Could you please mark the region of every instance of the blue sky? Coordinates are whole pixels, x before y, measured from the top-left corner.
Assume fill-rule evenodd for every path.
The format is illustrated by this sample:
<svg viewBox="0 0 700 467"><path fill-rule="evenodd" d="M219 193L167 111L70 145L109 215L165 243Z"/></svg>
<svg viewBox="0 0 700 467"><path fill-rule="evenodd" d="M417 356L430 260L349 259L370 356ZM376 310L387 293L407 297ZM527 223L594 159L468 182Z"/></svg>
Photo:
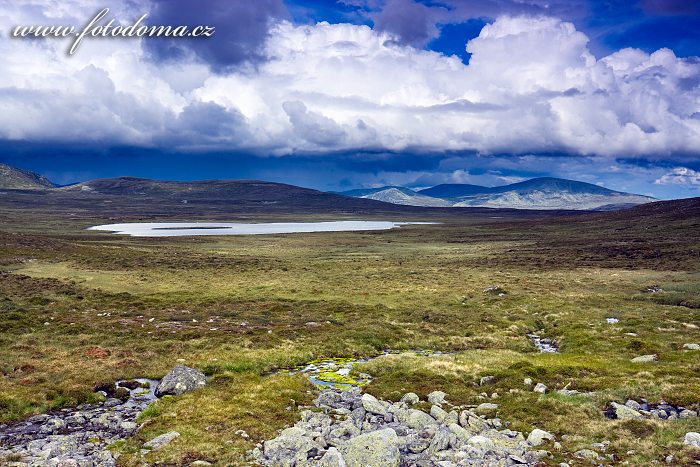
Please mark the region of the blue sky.
<svg viewBox="0 0 700 467"><path fill-rule="evenodd" d="M308 1L140 0L93 2L39 0L30 5L2 0L0 51L5 59L0 65L0 161L43 173L62 185L90 178L130 175L166 179L257 178L334 191L387 184L421 187L442 183L503 184L537 176L570 178L663 198L700 196L700 2L683 0L595 1L485 0L376 0ZM66 39L20 40L6 37L13 26L23 24L82 24L104 5L111 7L110 15L123 25L148 12L148 24L213 25L217 32L211 39L87 39L75 56L66 56Z"/></svg>

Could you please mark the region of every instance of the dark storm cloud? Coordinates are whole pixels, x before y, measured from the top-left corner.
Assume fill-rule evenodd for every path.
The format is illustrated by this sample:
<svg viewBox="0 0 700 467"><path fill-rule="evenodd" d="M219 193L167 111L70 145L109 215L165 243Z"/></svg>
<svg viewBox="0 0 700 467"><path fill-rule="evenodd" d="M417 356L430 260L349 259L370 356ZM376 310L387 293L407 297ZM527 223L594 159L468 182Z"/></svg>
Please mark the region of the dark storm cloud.
<svg viewBox="0 0 700 467"><path fill-rule="evenodd" d="M442 12L440 8L430 8L420 3L410 0L389 0L379 15L375 18L375 26L378 30L389 32L399 37L401 43L415 45L423 45L438 35L438 30L436 26L437 21Z"/></svg>
<svg viewBox="0 0 700 467"><path fill-rule="evenodd" d="M413 0L388 0L379 7L376 2L365 2L366 9L378 8L378 10L370 13L378 30L390 32L398 37L400 43L418 46L422 46L441 35L441 29L444 25L465 23L474 19L492 19L505 14L513 14L551 15L565 18L582 17L588 10L588 5L584 0L564 1L551 1L547 2L538 0L523 1L511 0L485 0L481 1L465 0L445 0L438 3ZM460 39L462 48L469 37L465 37Z"/></svg>
<svg viewBox="0 0 700 467"><path fill-rule="evenodd" d="M263 58L261 49L268 35L271 22L287 16L287 11L282 0L258 0L254 1L244 0L154 0L154 5L148 21L153 25L185 25L192 26L203 25L215 27L216 31L212 37L184 38L176 41L154 39L146 42L147 50L158 60L178 60L192 53L216 70L226 70L245 62L256 62Z"/></svg>

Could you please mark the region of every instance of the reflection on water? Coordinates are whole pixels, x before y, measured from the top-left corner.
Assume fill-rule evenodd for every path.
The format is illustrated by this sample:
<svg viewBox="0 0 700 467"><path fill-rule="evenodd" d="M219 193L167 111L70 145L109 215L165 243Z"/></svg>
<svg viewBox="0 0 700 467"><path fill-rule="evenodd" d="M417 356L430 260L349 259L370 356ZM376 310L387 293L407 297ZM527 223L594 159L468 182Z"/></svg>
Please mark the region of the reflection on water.
<svg viewBox="0 0 700 467"><path fill-rule="evenodd" d="M223 222L209 223L205 222L185 223L131 223L102 225L91 227L87 230L109 231L118 234L136 237L200 236L205 235L252 235L324 232L387 230L405 225L420 224L434 224L429 222L401 222L379 221L329 221L327 222L270 223L233 223Z"/></svg>

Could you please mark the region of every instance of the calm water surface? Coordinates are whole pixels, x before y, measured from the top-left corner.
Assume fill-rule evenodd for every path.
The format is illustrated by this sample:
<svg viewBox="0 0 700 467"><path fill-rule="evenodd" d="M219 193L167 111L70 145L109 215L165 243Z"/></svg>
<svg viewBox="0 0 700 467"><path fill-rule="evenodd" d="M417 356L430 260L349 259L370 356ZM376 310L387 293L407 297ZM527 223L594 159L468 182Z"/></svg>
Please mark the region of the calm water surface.
<svg viewBox="0 0 700 467"><path fill-rule="evenodd" d="M325 222L271 223L238 223L216 222L172 223L133 223L98 225L88 228L88 230L110 231L118 234L139 237L203 236L208 235L253 235L299 233L326 232L387 230L405 225L424 224L435 224L428 222L401 222L379 221L329 221Z"/></svg>

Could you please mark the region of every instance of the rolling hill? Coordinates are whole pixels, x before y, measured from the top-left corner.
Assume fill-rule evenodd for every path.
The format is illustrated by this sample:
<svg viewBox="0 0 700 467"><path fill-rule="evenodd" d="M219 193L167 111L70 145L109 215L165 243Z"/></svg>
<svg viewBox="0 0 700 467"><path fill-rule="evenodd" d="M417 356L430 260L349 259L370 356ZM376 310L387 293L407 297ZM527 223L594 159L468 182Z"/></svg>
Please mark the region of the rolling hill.
<svg viewBox="0 0 700 467"><path fill-rule="evenodd" d="M45 177L33 172L16 168L0 163L0 189L15 189L36 190L40 190L52 188L56 186Z"/></svg>

